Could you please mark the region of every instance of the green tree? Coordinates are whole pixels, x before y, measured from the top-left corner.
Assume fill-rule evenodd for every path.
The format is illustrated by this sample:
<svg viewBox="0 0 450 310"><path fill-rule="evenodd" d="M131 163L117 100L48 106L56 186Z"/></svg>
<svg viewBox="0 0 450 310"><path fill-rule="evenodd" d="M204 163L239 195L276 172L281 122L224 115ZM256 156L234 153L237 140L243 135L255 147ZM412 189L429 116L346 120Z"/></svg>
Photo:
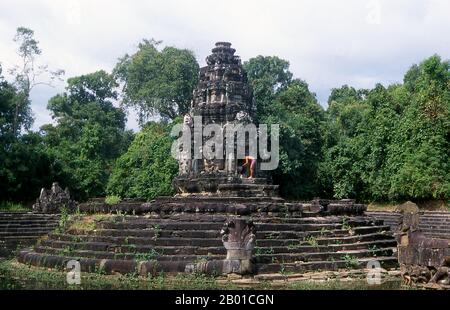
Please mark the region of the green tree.
<svg viewBox="0 0 450 310"><path fill-rule="evenodd" d="M450 181L448 173L450 169L449 150L450 133L449 116L450 94L449 61L443 61L435 55L412 67L405 75L403 84L396 84L385 87L378 85L372 90L361 92L347 86L334 90L329 100L330 106L327 112L327 130L325 136L325 156L320 169L336 197L350 197L368 201L447 199L450 195Z"/></svg>
<svg viewBox="0 0 450 310"><path fill-rule="evenodd" d="M0 69L0 185L0 199L3 200L19 201L26 202L34 199L39 193L40 187L52 178L57 177L59 167L55 166L50 158L43 150L43 141L39 134L33 133L25 133L17 136L14 132L13 128L16 120L16 104L19 96L15 87L4 79L1 74L1 66ZM31 113L22 111L24 107L29 110L29 106L22 106L19 116L20 122L26 127L29 122L25 116Z"/></svg>
<svg viewBox="0 0 450 310"><path fill-rule="evenodd" d="M31 132L22 135L9 144L7 150L3 147L0 151L0 194L1 200L10 201L30 202L37 198L42 187L50 185L54 181L62 182L67 178L59 162L46 152L45 145L42 136L35 132Z"/></svg>
<svg viewBox="0 0 450 310"><path fill-rule="evenodd" d="M157 50L161 42L150 40L143 40L138 47L138 51L132 55L126 55L120 59L114 71L116 75L123 85L123 103L127 106L137 108L139 112L140 122L142 125L149 116L160 116L164 119L173 119L179 115L186 114L189 110L193 89L197 85L199 66L192 52L185 49L178 49L174 47L166 47L161 50Z"/></svg>
<svg viewBox="0 0 450 310"><path fill-rule="evenodd" d="M390 181L389 198L398 200L414 198L418 200L433 199L450 199L450 160L449 156L450 144L450 62L441 60L439 56L435 55L424 60L421 64L412 66L405 76L404 82L405 88L405 104L403 105L401 122L397 123L387 165L391 175Z"/></svg>
<svg viewBox="0 0 450 310"><path fill-rule="evenodd" d="M57 95L49 100L48 108L57 122L57 126L49 125L43 126L41 129L45 136L48 151L62 164L67 174L72 176L63 183L69 186L78 198L84 199L88 197L104 195L107 182L114 162L127 148L132 136L130 132L125 131L126 116L123 110L114 106L112 102L117 99L117 93L114 89L117 85L115 79L109 74L104 71L98 71L94 73L68 79L67 92Z"/></svg>
<svg viewBox="0 0 450 310"><path fill-rule="evenodd" d="M278 169L273 172L274 182L280 185L280 193L287 198L299 199L300 198L311 198L315 196L318 190L318 166L322 156L322 125L324 113L313 94L309 91L307 83L300 80L294 80L285 89L280 92L268 111L268 116L263 118L263 122L269 124L280 124L280 164Z"/></svg>
<svg viewBox="0 0 450 310"><path fill-rule="evenodd" d="M175 159L171 158L171 147L173 140L170 136L170 132L171 126L163 123L158 123L150 122L136 135L127 152L118 159L115 165L113 172L109 181L107 190L108 194L123 197L131 197L144 198L150 200L158 196L174 194L171 183L178 171L178 165Z"/></svg>
<svg viewBox="0 0 450 310"><path fill-rule="evenodd" d="M265 117L269 112L270 106L272 105L278 93L285 89L291 82L293 75L289 70L289 62L285 60L281 59L276 56L261 56L261 55L244 62L243 66L247 74L249 81L257 107L257 113L259 117Z"/></svg>
<svg viewBox="0 0 450 310"><path fill-rule="evenodd" d="M0 64L0 137L2 146L7 142L6 139L8 137L14 136L13 131L15 115L15 111L17 96L17 92L15 87L11 84L6 81L2 75L2 68ZM29 111L24 111L24 113L19 113L22 114L30 115Z"/></svg>
<svg viewBox="0 0 450 310"><path fill-rule="evenodd" d="M19 27L14 38L14 42L18 43L18 49L17 53L21 60L21 64L17 65L10 69L10 73L14 76L14 85L17 90L17 95L14 101L15 103L14 116L11 130L15 136L19 135L22 128L29 129L33 121L30 105L30 94L33 88L39 85L43 85L52 86L55 79L59 79L64 74L64 70L57 70L53 71L48 68L48 65L37 63L36 59L42 52L39 47L39 43L34 37L34 31L24 27ZM41 79L45 74L47 79Z"/></svg>
<svg viewBox="0 0 450 310"><path fill-rule="evenodd" d="M293 75L289 70L289 62L274 56L258 56L243 63L247 74L257 107L257 118L262 123L280 125L280 163L278 168L272 173L275 183L280 185L280 193L285 197L294 199L303 198L312 198L318 191L318 168L322 155L322 132L323 112L314 95L310 91L307 83L298 79L293 79Z"/></svg>

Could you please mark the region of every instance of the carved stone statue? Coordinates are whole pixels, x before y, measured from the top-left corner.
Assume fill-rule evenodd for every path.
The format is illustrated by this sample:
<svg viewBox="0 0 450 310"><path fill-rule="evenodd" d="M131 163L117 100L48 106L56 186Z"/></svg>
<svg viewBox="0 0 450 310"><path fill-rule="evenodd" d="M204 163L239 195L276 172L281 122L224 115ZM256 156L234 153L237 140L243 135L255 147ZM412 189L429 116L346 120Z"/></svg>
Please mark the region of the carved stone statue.
<svg viewBox="0 0 450 310"><path fill-rule="evenodd" d="M33 206L33 211L43 213L57 213L61 212L62 208L66 208L69 212L75 210L76 202L72 200L71 201L69 189L67 188L63 191L57 182L54 182L50 190L47 190L44 188L41 189L40 195L36 202Z"/></svg>
<svg viewBox="0 0 450 310"><path fill-rule="evenodd" d="M396 237L398 246L398 258L402 275L407 284L416 283L420 283L437 286L450 284L450 242L449 240L426 237L420 230L419 223L420 218L418 206L413 203L408 202L399 206L396 211L402 215L399 221Z"/></svg>
<svg viewBox="0 0 450 310"><path fill-rule="evenodd" d="M252 253L256 240L255 226L251 221L239 218L231 219L226 222L221 232L223 244L227 251L226 259L206 261L197 263L187 264L185 271L188 272L193 272L211 274L237 274L241 275L250 274L255 271L252 258Z"/></svg>
<svg viewBox="0 0 450 310"><path fill-rule="evenodd" d="M252 256L252 252L255 244L256 238L256 231L253 222L242 219L232 219L227 221L221 231L222 239L224 246L227 250L227 259L234 260L250 260Z"/></svg>

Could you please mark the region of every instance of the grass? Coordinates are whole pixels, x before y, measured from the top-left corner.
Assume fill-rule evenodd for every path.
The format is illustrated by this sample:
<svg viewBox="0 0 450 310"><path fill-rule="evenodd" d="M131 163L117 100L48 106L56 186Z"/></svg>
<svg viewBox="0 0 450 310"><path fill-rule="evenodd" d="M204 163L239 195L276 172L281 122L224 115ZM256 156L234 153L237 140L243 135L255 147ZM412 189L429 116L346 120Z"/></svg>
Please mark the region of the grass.
<svg viewBox="0 0 450 310"><path fill-rule="evenodd" d="M77 219L75 219L70 225L67 231L80 233L85 232L92 231L96 229L96 222L94 218L89 216L88 216Z"/></svg>
<svg viewBox="0 0 450 310"><path fill-rule="evenodd" d="M366 280L338 281L340 280L331 280L323 282L301 281L294 282L288 284L287 289L298 290L398 290L411 289L402 285L402 281L400 280L387 281L379 285L369 285Z"/></svg>
<svg viewBox="0 0 450 310"><path fill-rule="evenodd" d="M359 265L358 259L355 257L348 254L345 255L340 258L345 261L346 268L349 269L357 268Z"/></svg>
<svg viewBox="0 0 450 310"><path fill-rule="evenodd" d="M114 220L115 216L107 214L96 214L94 215L69 215L68 217L62 216L62 223L60 223L61 230L65 230L66 222L68 227L66 231L73 233L79 233L81 234L94 231L97 227L97 223L106 220Z"/></svg>
<svg viewBox="0 0 450 310"><path fill-rule="evenodd" d="M209 276L194 274L182 274L174 276L169 276L162 274L155 277L140 277L135 274L119 275L105 275L100 272L94 273L81 273L81 285L69 285L66 281L67 274L65 272L55 271L28 266L18 263L14 260L9 260L0 262L0 289L18 290L19 289L38 289L95 290L141 290L164 289L186 290L187 289L201 290L220 289L236 289L237 287L231 283L225 285L219 284L215 278Z"/></svg>
<svg viewBox="0 0 450 310"><path fill-rule="evenodd" d="M350 230L352 228L351 225L349 225L348 221L350 220L346 217L344 217L343 220L342 225L342 229L345 230Z"/></svg>
<svg viewBox="0 0 450 310"><path fill-rule="evenodd" d="M368 248L372 256L376 257L377 256L377 252L381 249L376 245L371 245L373 246L369 246Z"/></svg>
<svg viewBox="0 0 450 310"><path fill-rule="evenodd" d="M416 202L421 210L442 211L450 211L450 202L443 200L429 200L427 201ZM395 211L396 207L406 201L400 201L398 202L373 202L368 205L368 211Z"/></svg>
<svg viewBox="0 0 450 310"><path fill-rule="evenodd" d="M311 246L315 247L319 246L318 245L317 237L311 235L311 236L306 237L304 240L305 241Z"/></svg>
<svg viewBox="0 0 450 310"><path fill-rule="evenodd" d="M256 246L254 249L255 255L256 256L267 255L274 254L274 249L272 247L268 248L265 248Z"/></svg>
<svg viewBox="0 0 450 310"><path fill-rule="evenodd" d="M158 256L163 255L152 248L148 253L136 253L135 256L135 260L142 261L148 261L156 259Z"/></svg>
<svg viewBox="0 0 450 310"><path fill-rule="evenodd" d="M81 285L69 285L66 281L67 274L63 272L34 267L21 264L14 260L0 261L0 290L41 289L86 290L162 290L166 289L183 290L224 290L249 289L248 284L240 285L231 281L224 277L215 277L199 274L179 274L175 276L162 273L153 277L141 277L134 273L125 275L105 275L100 270L95 273L81 273ZM411 289L402 285L401 279L390 279L380 285L369 285L365 279L355 279L348 281L335 279L326 281L315 281L307 280L293 281L271 282L266 280L251 284L250 289L270 289L309 290L388 290Z"/></svg>
<svg viewBox="0 0 450 310"><path fill-rule="evenodd" d="M25 211L30 211L30 209L26 208L23 204L5 201L4 202L0 202L0 211L16 212Z"/></svg>
<svg viewBox="0 0 450 310"><path fill-rule="evenodd" d="M122 199L121 197L112 195L113 196L107 196L105 199L105 203L109 205L114 205L119 203L123 200Z"/></svg>

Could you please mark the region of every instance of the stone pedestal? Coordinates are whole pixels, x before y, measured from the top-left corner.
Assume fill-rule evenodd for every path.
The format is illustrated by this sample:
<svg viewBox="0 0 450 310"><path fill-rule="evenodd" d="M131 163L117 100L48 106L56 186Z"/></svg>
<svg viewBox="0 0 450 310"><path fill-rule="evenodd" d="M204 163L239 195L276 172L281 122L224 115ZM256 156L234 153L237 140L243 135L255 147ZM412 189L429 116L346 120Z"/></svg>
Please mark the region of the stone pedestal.
<svg viewBox="0 0 450 310"><path fill-rule="evenodd" d="M210 274L237 274L241 275L252 274L255 270L252 258L252 254L256 239L256 233L254 223L248 220L239 218L233 218L226 222L221 232L223 244L227 251L226 259L222 260L214 260L191 264L187 265L185 271L188 272L194 272Z"/></svg>

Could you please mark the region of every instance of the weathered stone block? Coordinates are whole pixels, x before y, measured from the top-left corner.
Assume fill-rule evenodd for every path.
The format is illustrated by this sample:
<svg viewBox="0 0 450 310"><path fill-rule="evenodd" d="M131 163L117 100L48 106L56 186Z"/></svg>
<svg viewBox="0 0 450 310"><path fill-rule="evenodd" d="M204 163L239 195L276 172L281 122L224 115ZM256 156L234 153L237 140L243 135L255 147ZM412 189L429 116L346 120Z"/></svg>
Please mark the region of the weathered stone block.
<svg viewBox="0 0 450 310"><path fill-rule="evenodd" d="M76 202L70 199L70 193L68 189L62 190L62 189L57 182L54 182L50 190L46 190L46 189L42 187L40 195L36 202L33 206L33 211L43 213L59 213L64 207L69 211L73 211L76 206Z"/></svg>

